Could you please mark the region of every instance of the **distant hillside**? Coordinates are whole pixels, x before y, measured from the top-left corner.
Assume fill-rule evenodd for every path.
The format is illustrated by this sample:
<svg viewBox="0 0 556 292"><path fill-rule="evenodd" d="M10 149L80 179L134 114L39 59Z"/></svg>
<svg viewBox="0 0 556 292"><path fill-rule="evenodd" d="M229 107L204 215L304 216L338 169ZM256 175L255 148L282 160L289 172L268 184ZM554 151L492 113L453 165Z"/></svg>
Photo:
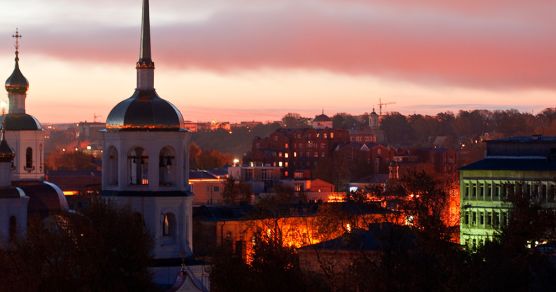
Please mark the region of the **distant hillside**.
<svg viewBox="0 0 556 292"><path fill-rule="evenodd" d="M230 153L237 157L242 157L247 152L251 150L252 144L255 137L266 137L281 126L277 123L273 123L271 124L260 125L251 129L245 128L236 128L230 133L224 130L219 130L212 132L205 131L192 134L192 141L198 145L202 150L216 150L225 153Z"/></svg>

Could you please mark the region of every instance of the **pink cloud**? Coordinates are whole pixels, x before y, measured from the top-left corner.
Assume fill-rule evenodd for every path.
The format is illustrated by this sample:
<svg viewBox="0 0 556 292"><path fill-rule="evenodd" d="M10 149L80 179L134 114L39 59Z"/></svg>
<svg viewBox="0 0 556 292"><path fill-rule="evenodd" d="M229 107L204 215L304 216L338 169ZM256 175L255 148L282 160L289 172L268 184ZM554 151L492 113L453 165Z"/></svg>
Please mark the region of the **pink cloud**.
<svg viewBox="0 0 556 292"><path fill-rule="evenodd" d="M554 19L543 18L532 26L520 21L503 23L489 22L488 17L470 20L463 18L423 21L404 19L404 16L376 19L343 13L324 13L318 10L311 13L302 6L297 10L290 7L284 10L258 13L232 12L219 14L205 22L172 25L153 28L155 61L178 68L198 68L224 72L265 68L289 68L332 71L347 74L368 74L419 82L428 82L478 87L531 87L556 88L556 24ZM37 29L27 32L26 49L62 59L95 62L109 62L125 63L132 67L138 51L138 28L89 27L85 26L59 32ZM428 9L432 7L468 12L478 9L483 12L497 7L473 1L457 4L445 4L449 1L427 0L421 6ZM510 0L512 9L522 7L521 1ZM552 6L550 1L538 1L542 7ZM381 2L401 6L401 0Z"/></svg>

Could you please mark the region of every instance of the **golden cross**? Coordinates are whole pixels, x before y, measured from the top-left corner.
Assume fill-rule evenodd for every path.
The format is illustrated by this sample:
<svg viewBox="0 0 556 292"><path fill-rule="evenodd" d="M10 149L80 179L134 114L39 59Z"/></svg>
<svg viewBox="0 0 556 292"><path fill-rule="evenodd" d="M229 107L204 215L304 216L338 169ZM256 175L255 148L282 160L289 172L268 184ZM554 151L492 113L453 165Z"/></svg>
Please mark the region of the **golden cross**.
<svg viewBox="0 0 556 292"><path fill-rule="evenodd" d="M22 37L23 36L19 33L18 28L16 28L16 32L12 37L16 39L16 45L15 43L16 52L20 51L19 50L19 41Z"/></svg>

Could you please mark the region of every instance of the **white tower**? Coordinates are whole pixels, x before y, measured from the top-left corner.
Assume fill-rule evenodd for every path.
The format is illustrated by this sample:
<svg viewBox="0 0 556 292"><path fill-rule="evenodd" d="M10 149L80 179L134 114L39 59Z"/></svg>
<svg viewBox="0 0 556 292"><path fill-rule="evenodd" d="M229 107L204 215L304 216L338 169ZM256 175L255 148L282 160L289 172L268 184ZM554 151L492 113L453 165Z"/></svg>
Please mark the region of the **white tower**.
<svg viewBox="0 0 556 292"><path fill-rule="evenodd" d="M29 200L30 198L26 196L23 190L12 186L11 181L11 167L15 154L9 146L5 138L4 131L2 131L2 135L0 143L0 247L6 247L11 242L25 234L27 227L27 216Z"/></svg>
<svg viewBox="0 0 556 292"><path fill-rule="evenodd" d="M104 143L102 181L103 196L121 205L129 206L142 217L155 242L153 253L154 259L177 259L192 254L192 198L188 183L189 164L188 158L190 135L183 127L183 116L174 105L158 96L154 87L154 64L151 58L149 8L149 0L144 0L141 39L140 56L136 66L137 72L137 87L133 95L114 107L107 117Z"/></svg>
<svg viewBox="0 0 556 292"><path fill-rule="evenodd" d="M26 113L25 104L29 83L20 70L19 65L19 39L22 37L17 30L13 36L16 40L16 50L15 67L10 77L6 80L5 87L8 93L9 103L9 112L3 117L4 123L3 128L6 132L6 139L13 148L16 153L12 168L14 181L36 181L44 179L44 135L41 125L35 117Z"/></svg>

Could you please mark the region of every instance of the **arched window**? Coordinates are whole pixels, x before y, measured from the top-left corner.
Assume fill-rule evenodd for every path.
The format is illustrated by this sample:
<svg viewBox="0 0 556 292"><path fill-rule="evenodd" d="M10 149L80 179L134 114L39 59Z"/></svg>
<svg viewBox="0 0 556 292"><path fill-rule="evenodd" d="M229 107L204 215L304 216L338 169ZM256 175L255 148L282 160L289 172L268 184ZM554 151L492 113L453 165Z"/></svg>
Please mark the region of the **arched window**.
<svg viewBox="0 0 556 292"><path fill-rule="evenodd" d="M110 147L108 151L108 165L107 169L108 185L112 185L113 186L118 185L118 152L115 147Z"/></svg>
<svg viewBox="0 0 556 292"><path fill-rule="evenodd" d="M26 158L25 169L28 170L32 170L33 166L33 149L30 147L29 146L26 150Z"/></svg>
<svg viewBox="0 0 556 292"><path fill-rule="evenodd" d="M143 148L138 147L131 150L128 156L128 164L129 166L128 171L130 179L130 184L135 185L149 185L148 174L148 157L145 152Z"/></svg>
<svg viewBox="0 0 556 292"><path fill-rule="evenodd" d="M9 220L9 241L12 242L16 239L17 233L17 221L15 216L11 216Z"/></svg>
<svg viewBox="0 0 556 292"><path fill-rule="evenodd" d="M160 151L159 160L159 186L171 186L175 184L176 180L176 170L175 155L174 150L170 147L165 147Z"/></svg>
<svg viewBox="0 0 556 292"><path fill-rule="evenodd" d="M174 214L172 213L165 213L163 216L162 236L167 237L175 237L176 233L176 219Z"/></svg>

